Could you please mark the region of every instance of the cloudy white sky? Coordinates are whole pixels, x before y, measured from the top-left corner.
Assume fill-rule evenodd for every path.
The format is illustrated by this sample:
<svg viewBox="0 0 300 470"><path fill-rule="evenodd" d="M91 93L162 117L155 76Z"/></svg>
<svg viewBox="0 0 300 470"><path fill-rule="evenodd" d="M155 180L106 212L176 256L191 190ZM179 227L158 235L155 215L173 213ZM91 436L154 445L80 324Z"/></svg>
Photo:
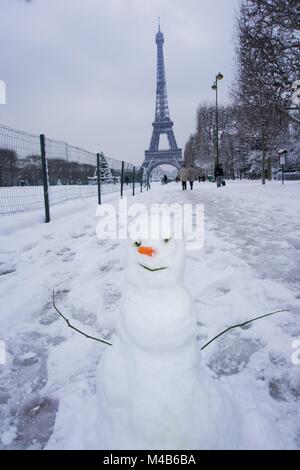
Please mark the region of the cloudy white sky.
<svg viewBox="0 0 300 470"><path fill-rule="evenodd" d="M1 44L0 77L7 84L7 105L0 105L0 123L38 134L44 132L48 137L65 141L92 151L104 151L107 156L137 163L142 163L144 152L150 141L155 102L156 48L154 40L157 27L157 17L161 17L161 28L165 38L164 51L170 112L178 145L183 148L188 137L195 127L195 112L199 101L213 102L214 96L211 87L215 73L221 71L225 77L220 86L220 101L227 102L227 94L233 74L233 32L234 16L239 0L30 0L0 0L1 14L0 40Z"/></svg>

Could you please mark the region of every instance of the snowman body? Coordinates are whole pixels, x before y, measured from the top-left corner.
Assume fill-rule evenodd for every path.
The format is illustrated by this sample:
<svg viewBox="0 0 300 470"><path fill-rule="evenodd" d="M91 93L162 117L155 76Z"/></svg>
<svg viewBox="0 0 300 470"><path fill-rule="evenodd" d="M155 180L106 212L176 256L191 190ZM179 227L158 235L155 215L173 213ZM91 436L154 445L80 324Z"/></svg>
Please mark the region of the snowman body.
<svg viewBox="0 0 300 470"><path fill-rule="evenodd" d="M182 280L184 265L184 247L180 242L173 240L166 241L142 241L140 246L151 246L152 254L141 252L140 247L133 247L129 263L125 293L112 348L105 351L100 364L98 375L98 386L100 413L98 421L100 429L100 438L104 448L121 449L215 449L228 447L223 438L228 439L229 428L224 429L224 416L232 411L228 400L223 398L201 364L195 336L196 318L190 295L182 285Z"/></svg>

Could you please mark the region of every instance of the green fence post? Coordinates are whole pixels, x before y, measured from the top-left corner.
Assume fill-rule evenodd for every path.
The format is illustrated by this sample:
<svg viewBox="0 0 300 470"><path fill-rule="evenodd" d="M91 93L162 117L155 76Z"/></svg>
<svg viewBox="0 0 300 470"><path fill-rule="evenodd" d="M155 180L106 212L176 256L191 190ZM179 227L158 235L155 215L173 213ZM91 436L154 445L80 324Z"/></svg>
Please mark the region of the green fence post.
<svg viewBox="0 0 300 470"><path fill-rule="evenodd" d="M45 138L44 134L40 134L40 145L41 157L42 169L43 185L44 195L45 217L45 221L46 223L50 222L49 196L49 189L48 172L47 159L46 155L45 142Z"/></svg>
<svg viewBox="0 0 300 470"><path fill-rule="evenodd" d="M100 171L100 153L97 153L97 178L98 196L98 204L101 205L101 188Z"/></svg>
<svg viewBox="0 0 300 470"><path fill-rule="evenodd" d="M123 196L123 192L124 176L124 161L122 161L121 174L121 199Z"/></svg>
<svg viewBox="0 0 300 470"><path fill-rule="evenodd" d="M134 197L135 194L135 166L133 166L133 191L132 193Z"/></svg>

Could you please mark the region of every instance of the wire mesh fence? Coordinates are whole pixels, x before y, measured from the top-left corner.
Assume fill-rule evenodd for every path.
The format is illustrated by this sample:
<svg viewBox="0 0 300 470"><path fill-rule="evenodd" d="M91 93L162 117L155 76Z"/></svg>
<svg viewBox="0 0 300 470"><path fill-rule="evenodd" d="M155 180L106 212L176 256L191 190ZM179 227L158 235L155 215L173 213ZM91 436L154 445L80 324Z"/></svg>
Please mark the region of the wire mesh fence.
<svg viewBox="0 0 300 470"><path fill-rule="evenodd" d="M51 206L71 199L93 197L101 204L101 195L116 191L122 195L130 192L134 195L138 189L142 191L145 176L141 167L107 157L102 153L96 154L74 146L70 146L66 142L58 141L34 135L0 125L0 216L46 208L47 203Z"/></svg>
<svg viewBox="0 0 300 470"><path fill-rule="evenodd" d="M95 175L96 169L96 155L92 153L77 147L70 146L66 143L45 138L45 147L48 169L49 191L49 203L52 205L68 200L72 199L96 196L97 192L95 186L89 184L89 179Z"/></svg>
<svg viewBox="0 0 300 470"><path fill-rule="evenodd" d="M0 126L0 199L1 203L0 210L1 215L34 210L42 208L44 203L43 190L43 184L39 137L34 135L15 130L5 126Z"/></svg>

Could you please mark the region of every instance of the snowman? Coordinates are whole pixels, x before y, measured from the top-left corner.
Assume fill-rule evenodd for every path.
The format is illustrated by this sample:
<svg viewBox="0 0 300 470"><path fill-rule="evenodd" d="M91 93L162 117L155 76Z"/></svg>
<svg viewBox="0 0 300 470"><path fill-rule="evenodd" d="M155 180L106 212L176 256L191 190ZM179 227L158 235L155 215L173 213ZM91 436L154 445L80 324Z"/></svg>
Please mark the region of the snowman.
<svg viewBox="0 0 300 470"><path fill-rule="evenodd" d="M199 346L196 341L196 317L191 296L182 284L185 264L185 251L184 242L170 236L160 239L138 239L131 243L123 302L112 347L107 349L102 357L99 368L97 382L99 409L97 424L98 441L104 449L220 449L237 447L237 435L235 411L225 388L221 394L215 382L208 374L199 357Z"/></svg>

